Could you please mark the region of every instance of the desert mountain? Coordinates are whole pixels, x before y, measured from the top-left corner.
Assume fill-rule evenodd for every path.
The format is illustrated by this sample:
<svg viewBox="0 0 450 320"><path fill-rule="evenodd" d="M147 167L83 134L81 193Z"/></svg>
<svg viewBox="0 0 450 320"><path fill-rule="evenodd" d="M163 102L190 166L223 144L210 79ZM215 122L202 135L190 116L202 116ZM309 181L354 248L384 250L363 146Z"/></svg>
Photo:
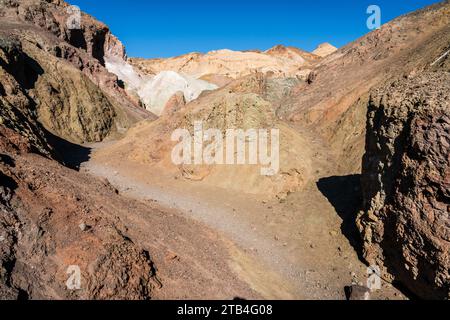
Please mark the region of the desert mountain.
<svg viewBox="0 0 450 320"><path fill-rule="evenodd" d="M124 46L113 36L105 25L84 14L82 16L83 29L68 29L67 22L70 15L67 9L68 5L61 1L48 1L28 0L3 2L0 8L2 19L0 26L0 35L4 44L3 50L4 54L3 67L13 75L19 85L28 91L27 95L36 104L39 120L47 130L58 136L76 142L100 141L110 134L122 134L132 123L152 115L139 108L125 92L118 81L117 76L107 71L104 64L105 56L113 56L125 59Z"/></svg>
<svg viewBox="0 0 450 320"><path fill-rule="evenodd" d="M274 197L285 198L287 194L298 191L313 174L312 165L314 151L308 144L307 140L291 128L277 119L268 94L268 84L271 80L266 79L263 74L258 73L235 81L221 89L205 94L196 100L181 107L179 111L160 118L156 121L144 122L129 131L126 137L110 147L102 150L95 156L100 160L106 160L117 165L124 162L145 166L147 175L153 174L164 173L178 179L184 179L239 192L247 192L260 195L264 197ZM223 165L215 166L191 166L187 165L177 166L172 163L171 151L176 143L167 143L171 138L172 132L178 128L185 128L193 133L195 121L202 121L205 131L210 128L217 128L223 132L232 128L247 130L257 128L269 130L275 128L280 130L280 139L282 143L280 147L282 166L277 174L269 177L261 175L260 168L250 165L232 166Z"/></svg>
<svg viewBox="0 0 450 320"><path fill-rule="evenodd" d="M410 76L426 70L433 70L437 68L445 68L448 64L448 56L432 66L432 64L448 50L448 40L450 36L449 3L446 1L411 14L400 17L337 51L323 59L313 71L315 80L298 85L291 93L290 97L281 103L276 113L281 117L300 127L309 126L327 140L331 142L331 148L343 156L345 173L356 172L360 169L360 162L364 149L366 114L370 88L401 76Z"/></svg>
<svg viewBox="0 0 450 320"><path fill-rule="evenodd" d="M364 162L364 195L366 202L359 224L364 238L364 255L369 263L386 261L386 269L393 274L393 278L403 282L412 292L422 292L422 297L431 297L434 289L440 298L448 294L448 286L445 238L435 224L420 232L411 230L410 225L429 225L417 216L408 194L403 191L411 177L406 174L394 177L387 167L395 164L394 172L401 166L405 168L421 168L425 164L413 163L407 159L393 164L391 158L413 156L409 151L396 150L394 155L386 152L397 148L393 130L400 132L404 125L399 123L397 129L389 126L389 115L382 112L374 119L373 111L367 111L375 102L369 103L371 90L378 86L388 86L397 78L411 79L425 72L445 73L449 71L448 40L450 36L450 3L446 1L394 20L381 28L332 53L323 52L324 58L310 64L302 57L305 62L300 68L308 66L308 77L289 84L274 80L269 70L264 69L259 73L243 77L249 65L233 67L242 72L229 73L215 63L221 59L234 62L235 57L269 55L282 59L296 55L295 51L278 47L263 53L255 52L237 53L229 51L218 51L205 54L193 54L166 60L131 60L143 73L155 73L167 67L199 77L215 73L237 79L221 89L202 95L196 100L186 105L182 103L172 112L154 122L144 122L131 130L125 139L96 153L99 161L107 161L118 167L120 162L130 163L152 177L162 172L179 181L195 181L190 187L205 186L287 200L298 191L308 192L312 183L319 180L318 187L322 187L322 181L338 176L345 180L346 176L360 173L363 154L367 153ZM199 166L175 166L170 160L172 145L166 145L172 131L178 127L193 130L195 122L201 120L209 128L278 128L281 133L281 157L279 174L273 177L260 177L255 167ZM399 98L386 104L395 115L395 120L402 123L408 121L395 112L408 109L399 102L413 87L425 89L423 95L418 94L414 101L433 106L438 99L445 97L445 75L428 76L396 86ZM443 214L448 207L446 197L436 195L446 188L445 164L441 164L434 178L438 186L431 191L430 214ZM432 149L413 151L434 163L441 163L439 152L448 153L448 146L439 144L437 134L420 140L433 142ZM426 238L436 249L431 253L424 246L406 253L407 244L386 234L382 230L394 230L410 243ZM424 182L431 178L422 172L413 192L418 198ZM384 217L401 207L403 216L396 217L390 226ZM435 92L427 93L426 78L435 81L439 89ZM358 199L345 212L355 222ZM444 120L424 115L428 119L423 125L434 127ZM386 176L376 191L372 177ZM415 142L412 137L400 143L408 150ZM407 267L388 262L394 257L405 263ZM211 69L202 69L204 59L211 60ZM398 179L399 189L392 190L391 179ZM330 197L330 201L345 201L346 196ZM359 181L350 192L358 197ZM445 136L445 126L439 125L439 134ZM292 76L291 72L278 72L277 76ZM441 272L430 274L432 267L437 266ZM151 148L151 153L142 153L143 144L146 150ZM118 154L123 160L111 158ZM390 194L397 199L393 201L386 194ZM422 266L428 258L429 265ZM428 111L433 114L435 106ZM438 196L440 201L431 201ZM422 289L426 282L429 288Z"/></svg>
<svg viewBox="0 0 450 320"><path fill-rule="evenodd" d="M264 52L223 50L212 51L205 54L197 53L192 53L173 58L163 59L130 59L131 63L145 74L156 74L160 72L169 70L188 75L197 78L207 77L211 75L219 75L234 79L249 75L254 72L269 73L277 77L303 77L308 74L308 69L318 61L320 57L310 53L291 47L277 46Z"/></svg>
<svg viewBox="0 0 450 320"><path fill-rule="evenodd" d="M125 60L123 47L106 26L87 15L82 14L83 28L78 30L67 29L66 22L68 17L67 4L62 1L10 1L0 1L0 287L0 299L127 299L182 298L185 291L199 298L214 297L220 299L236 296L259 296L247 286L235 278L222 257L227 255L225 246L202 226L183 218L175 211L122 196L109 182L75 170L83 159L89 159L89 149L72 143L100 141L121 134L135 122L153 116L133 102L114 74L108 72L104 65L107 56ZM80 273L80 290L73 290L67 277ZM178 251L177 259L192 260L196 263L173 264L166 256ZM158 240L178 232L184 235L164 241ZM186 273L195 283L179 281ZM196 283L208 283L210 289L206 289ZM182 243L196 243L190 249ZM208 246L215 241L214 253ZM156 263L162 270L156 275ZM204 269L213 270L205 276ZM143 226L139 230L132 226Z"/></svg>
<svg viewBox="0 0 450 320"><path fill-rule="evenodd" d="M410 294L423 298L445 299L449 297L449 148L450 1L446 1L398 18L338 50L324 43L313 54L291 47L277 46L266 51L213 51L206 54L194 53L167 59L128 59L124 47L106 25L83 13L80 28L68 27L69 5L60 0L0 1L0 299L179 299L286 298L345 299L343 287L367 278L367 264L379 266L383 274L382 289L377 293L352 284L349 299L363 299L369 295L383 299L404 297L390 283L399 283ZM73 270L81 272L81 290L71 290L66 278ZM242 130L232 137L233 144L248 143L241 149L222 144L229 130ZM194 162L177 163L173 157L185 158L193 150ZM259 158L251 158L254 150L260 150ZM180 137L188 141L181 150ZM225 165L225 155L234 162Z"/></svg>
<svg viewBox="0 0 450 320"><path fill-rule="evenodd" d="M274 77L295 77L304 79L309 75L310 67L319 61L320 57L293 47L287 47L279 45L264 52L250 51L245 52L226 50L213 51L206 54L193 53L174 58L149 60L132 58L125 62L123 59L115 57L107 57L106 64L109 71L117 75L127 86L129 90L140 98L148 110L157 115L161 115L169 99L179 92L183 92L185 100L189 102L197 98L202 92L216 89L229 84L232 80L258 72L268 74Z"/></svg>
<svg viewBox="0 0 450 320"><path fill-rule="evenodd" d="M123 59L115 57L107 57L106 64L109 71L117 75L127 86L131 92L139 97L149 111L157 115L161 115L169 99L179 92L183 92L185 100L189 102L197 98L202 92L216 89L224 86L236 79L257 72L268 74L274 77L295 77L304 79L309 75L310 67L319 61L320 57L293 47L287 47L279 45L264 52L254 51L245 52L226 50L213 51L206 54L192 53L178 57L163 59L149 59L151 60L132 58L125 62Z"/></svg>
<svg viewBox="0 0 450 320"><path fill-rule="evenodd" d="M337 48L328 43L322 43L324 44L320 44L312 53L320 57L325 57L333 53L338 50Z"/></svg>

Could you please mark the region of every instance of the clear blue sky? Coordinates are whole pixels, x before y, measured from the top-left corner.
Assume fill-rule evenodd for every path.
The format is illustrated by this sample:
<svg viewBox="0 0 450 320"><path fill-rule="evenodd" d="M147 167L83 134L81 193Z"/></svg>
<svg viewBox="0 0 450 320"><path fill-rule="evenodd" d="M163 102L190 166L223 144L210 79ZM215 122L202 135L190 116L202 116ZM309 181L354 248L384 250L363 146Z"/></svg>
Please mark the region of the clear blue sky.
<svg viewBox="0 0 450 320"><path fill-rule="evenodd" d="M366 10L369 5L376 4L382 8L382 24L396 17L440 1L432 0L343 0L339 1L323 0L218 0L183 0L168 0L164 1L146 0L68 0L69 3L77 5L83 10L109 25L113 33L125 44L129 57L169 57L194 51L203 52L226 48L237 50L254 49L266 49L278 44L297 46L305 50L312 51L319 43L328 42L339 47L360 37L369 31L366 26L367 15Z"/></svg>

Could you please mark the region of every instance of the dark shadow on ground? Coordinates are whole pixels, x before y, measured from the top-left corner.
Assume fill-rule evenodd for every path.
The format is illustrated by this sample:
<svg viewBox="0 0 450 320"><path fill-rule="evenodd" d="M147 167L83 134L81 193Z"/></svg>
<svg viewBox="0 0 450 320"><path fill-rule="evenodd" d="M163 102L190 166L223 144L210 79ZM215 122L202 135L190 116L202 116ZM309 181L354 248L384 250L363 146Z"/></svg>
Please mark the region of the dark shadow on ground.
<svg viewBox="0 0 450 320"><path fill-rule="evenodd" d="M362 244L360 235L356 225L356 217L361 208L362 202L361 175L350 175L348 176L334 176L320 179L317 183L317 187L333 206L342 220L341 230L361 258L361 254Z"/></svg>
<svg viewBox="0 0 450 320"><path fill-rule="evenodd" d="M0 164L4 164L10 167L14 168L15 166L15 160L8 155L4 154L0 154Z"/></svg>
<svg viewBox="0 0 450 320"><path fill-rule="evenodd" d="M15 166L15 161L9 156L5 154L0 154L0 205L8 205L11 199L13 194L18 187L18 185L14 179L13 179L2 171L2 166L14 168Z"/></svg>
<svg viewBox="0 0 450 320"><path fill-rule="evenodd" d="M52 146L56 152L56 154L62 164L72 169L79 171L81 164L88 161L90 158L92 149L84 146L73 143L54 135L47 131L46 133L48 141Z"/></svg>

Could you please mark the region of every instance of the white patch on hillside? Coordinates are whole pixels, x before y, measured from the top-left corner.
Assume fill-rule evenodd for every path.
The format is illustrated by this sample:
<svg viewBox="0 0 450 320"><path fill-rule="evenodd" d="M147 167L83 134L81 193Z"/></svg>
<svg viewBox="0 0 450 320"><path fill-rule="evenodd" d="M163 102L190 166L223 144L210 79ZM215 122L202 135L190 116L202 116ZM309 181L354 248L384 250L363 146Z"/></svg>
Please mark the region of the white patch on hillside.
<svg viewBox="0 0 450 320"><path fill-rule="evenodd" d="M171 97L179 91L183 92L185 98L187 102L197 99L202 92L208 90L214 90L219 87L206 81L193 78L189 76L183 75L173 71L163 71L153 77L144 77L137 73L131 65L122 59L115 57L109 57L105 59L105 64L108 71L117 75L119 79L125 83L127 89L136 93L140 98L148 110L158 116L160 116L164 108Z"/></svg>
<svg viewBox="0 0 450 320"><path fill-rule="evenodd" d="M142 85L144 81L143 77L138 74L131 65L122 59L118 57L111 56L105 58L105 65L108 71L116 75L120 80L124 82L129 90L137 91Z"/></svg>
<svg viewBox="0 0 450 320"><path fill-rule="evenodd" d="M187 102L197 99L202 92L208 90L214 90L218 88L216 85L184 75L179 74L173 71L162 71L144 84L138 92L139 95L147 107L147 109L151 111L157 115L161 114L166 104L173 95L179 91L183 92Z"/></svg>

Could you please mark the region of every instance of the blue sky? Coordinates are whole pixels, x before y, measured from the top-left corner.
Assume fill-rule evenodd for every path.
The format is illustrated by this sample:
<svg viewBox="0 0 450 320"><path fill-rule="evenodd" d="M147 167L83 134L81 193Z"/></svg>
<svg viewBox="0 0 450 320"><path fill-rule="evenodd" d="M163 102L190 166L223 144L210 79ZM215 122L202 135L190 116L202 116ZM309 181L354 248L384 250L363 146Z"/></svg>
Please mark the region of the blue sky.
<svg viewBox="0 0 450 320"><path fill-rule="evenodd" d="M322 42L329 42L338 47L342 46L369 32L366 26L367 15L366 10L369 5L375 4L381 7L383 24L398 16L437 2L436 0L344 0L340 1L310 0L257 0L208 0L171 0L162 1L114 0L67 0L72 4L78 5L83 10L109 25L113 33L125 44L129 56L150 58L174 56L194 51L203 52L226 48L235 50L258 49L264 50L278 44L291 45L310 51Z"/></svg>

